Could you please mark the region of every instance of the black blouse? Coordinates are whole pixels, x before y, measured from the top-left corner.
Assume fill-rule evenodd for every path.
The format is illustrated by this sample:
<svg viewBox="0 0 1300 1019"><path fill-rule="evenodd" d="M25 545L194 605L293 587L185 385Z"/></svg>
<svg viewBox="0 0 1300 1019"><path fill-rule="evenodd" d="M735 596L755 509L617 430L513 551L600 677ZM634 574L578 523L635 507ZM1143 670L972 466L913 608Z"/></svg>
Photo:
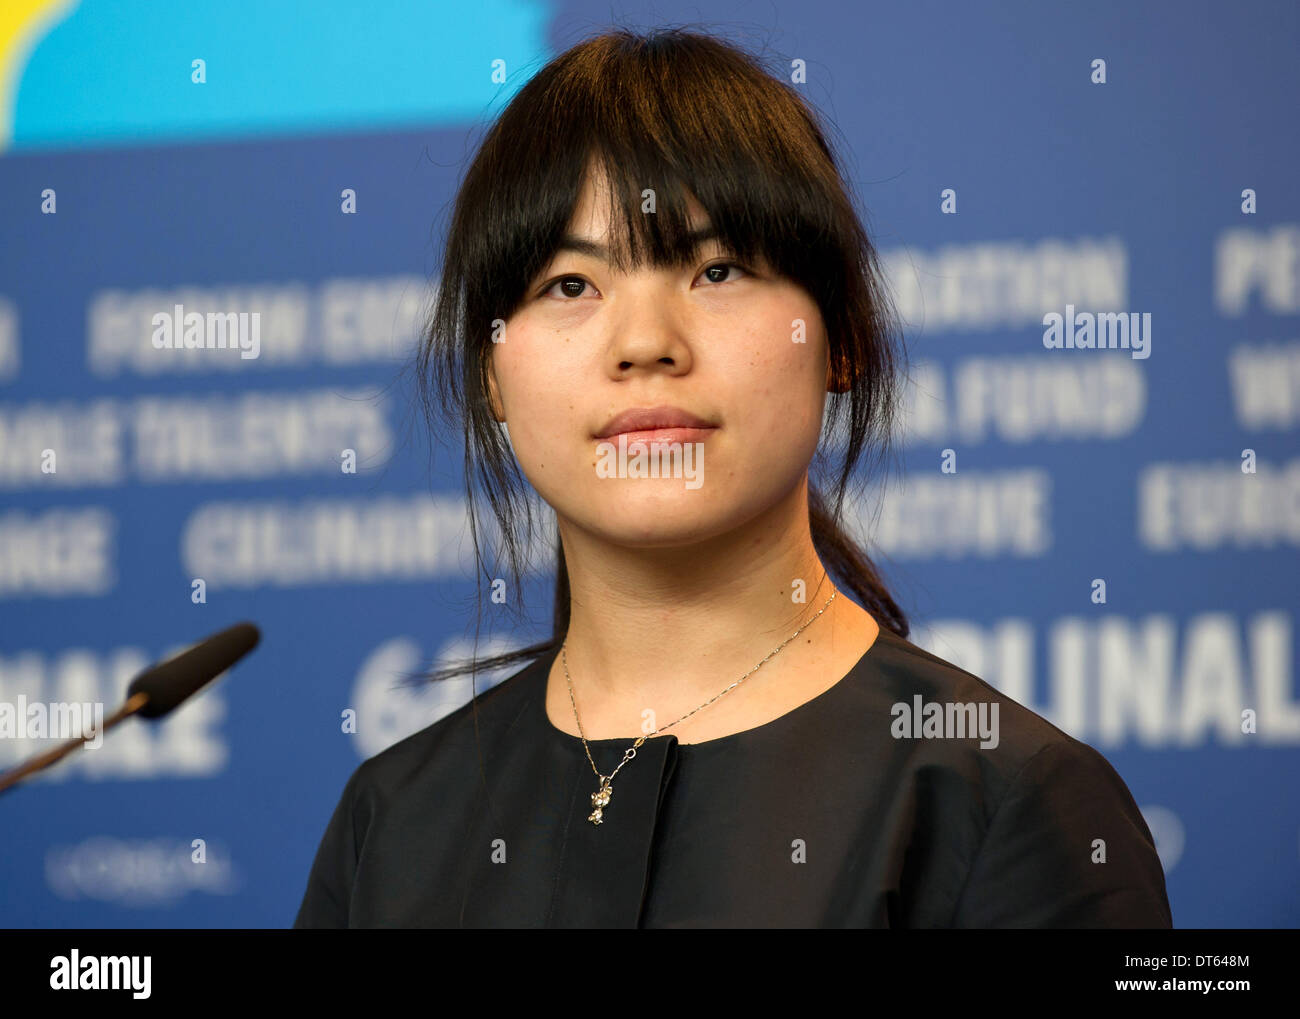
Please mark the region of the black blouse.
<svg viewBox="0 0 1300 1019"><path fill-rule="evenodd" d="M684 746L670 733L647 740L613 782L613 795L599 826L588 820L597 781L579 738L554 727L545 710L546 680L556 652L548 653L443 719L361 763L347 783L317 851L295 928L452 927L1171 927L1163 871L1148 828L1123 780L1102 756L981 680L882 628L878 638L841 682L775 720L722 738ZM982 703L997 706L998 740L936 738L906 724L900 707ZM591 740L591 753L603 775L612 771L633 739Z"/></svg>

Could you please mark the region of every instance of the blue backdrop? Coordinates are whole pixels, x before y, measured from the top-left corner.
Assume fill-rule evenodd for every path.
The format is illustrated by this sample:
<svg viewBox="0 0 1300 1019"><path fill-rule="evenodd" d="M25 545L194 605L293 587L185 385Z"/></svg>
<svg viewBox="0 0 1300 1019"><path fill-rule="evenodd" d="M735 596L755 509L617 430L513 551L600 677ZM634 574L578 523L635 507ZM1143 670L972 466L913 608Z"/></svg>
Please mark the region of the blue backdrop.
<svg viewBox="0 0 1300 1019"><path fill-rule="evenodd" d="M285 926L292 922L316 845L347 777L361 760L455 708L469 694L465 683L419 694L395 688L399 674L464 650L474 595L456 456L429 458L404 368L438 267L439 240L466 156L484 125L546 58L615 20L632 28L701 19L696 6L493 0L468 18L459 4L399 2L360 11L350 4L196 2L170 6L88 0L18 5L0 17L0 497L0 703L116 702L145 664L243 618L263 627L259 651L159 728L136 722L0 800L0 924L7 926ZM1300 10L1294 3L855 4L713 3L704 25L765 53L778 74L806 67L803 90L834 123L874 238L886 258L914 364L902 472L852 514L915 625L913 640L983 677L1104 753L1127 781L1157 837L1177 926L1295 926L1300 918L1300 703L1295 674L1300 482L1300 199L1297 195ZM259 313L259 357L154 350L151 315L179 304L189 310ZM1143 341L1126 349L1048 348L1045 316L1133 315ZM533 586L532 631L495 630L502 647L542 634L551 611L545 582ZM0 768L42 748L29 732L0 736Z"/></svg>

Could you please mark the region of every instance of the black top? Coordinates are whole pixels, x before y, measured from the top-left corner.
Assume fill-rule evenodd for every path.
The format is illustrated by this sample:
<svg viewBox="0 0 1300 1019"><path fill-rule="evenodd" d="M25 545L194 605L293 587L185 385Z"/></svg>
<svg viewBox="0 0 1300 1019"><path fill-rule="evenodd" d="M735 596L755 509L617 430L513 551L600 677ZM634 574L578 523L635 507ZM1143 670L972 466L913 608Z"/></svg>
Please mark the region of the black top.
<svg viewBox="0 0 1300 1019"><path fill-rule="evenodd" d="M579 738L556 728L545 712L546 683L553 651L455 711L361 764L349 780L320 843L294 927L1170 927L1164 875L1148 828L1124 782L1102 756L979 679L882 628L878 638L841 682L775 720L722 738L684 746L670 733L647 740L618 776L600 825L588 821L598 783ZM922 708L929 702L998 706L998 741L931 737L904 724L898 704ZM591 753L603 775L614 769L633 739L591 740Z"/></svg>

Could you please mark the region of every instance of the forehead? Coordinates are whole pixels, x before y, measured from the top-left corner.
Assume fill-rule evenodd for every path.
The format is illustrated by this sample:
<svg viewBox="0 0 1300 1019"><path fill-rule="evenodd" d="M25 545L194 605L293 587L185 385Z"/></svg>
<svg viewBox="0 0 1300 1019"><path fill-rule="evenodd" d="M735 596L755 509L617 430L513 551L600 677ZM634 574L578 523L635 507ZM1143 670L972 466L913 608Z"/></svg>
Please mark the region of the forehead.
<svg viewBox="0 0 1300 1019"><path fill-rule="evenodd" d="M568 224L567 233L571 236L594 239L604 239L609 235L612 217L620 206L639 205L646 196L644 190L638 194L627 196L623 202L614 202L609 178L592 163L586 169L576 202ZM694 196L686 195L685 208L691 230L710 226L710 218L707 212ZM650 189L653 185L647 184L645 188Z"/></svg>

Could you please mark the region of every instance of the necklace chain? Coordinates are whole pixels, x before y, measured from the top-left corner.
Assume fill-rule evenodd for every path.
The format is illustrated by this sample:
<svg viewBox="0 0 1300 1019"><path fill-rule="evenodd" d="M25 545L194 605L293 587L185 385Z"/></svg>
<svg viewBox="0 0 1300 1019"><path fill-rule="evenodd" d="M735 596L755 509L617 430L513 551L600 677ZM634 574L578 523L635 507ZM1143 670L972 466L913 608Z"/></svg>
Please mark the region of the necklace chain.
<svg viewBox="0 0 1300 1019"><path fill-rule="evenodd" d="M623 767L636 756L637 750L646 740L690 717L697 712L710 705L739 685L778 653L823 613L839 593L834 590L822 608L789 637L770 652L753 668L712 698L673 722L640 737L626 750L621 762L608 776L602 775L593 760L588 742L582 728L574 696L572 681L567 664L567 636L561 647L561 657L575 718L589 762L600 783L597 792L592 794L593 813L587 818L595 824L603 823L603 808L608 805L612 794L612 780Z"/></svg>

